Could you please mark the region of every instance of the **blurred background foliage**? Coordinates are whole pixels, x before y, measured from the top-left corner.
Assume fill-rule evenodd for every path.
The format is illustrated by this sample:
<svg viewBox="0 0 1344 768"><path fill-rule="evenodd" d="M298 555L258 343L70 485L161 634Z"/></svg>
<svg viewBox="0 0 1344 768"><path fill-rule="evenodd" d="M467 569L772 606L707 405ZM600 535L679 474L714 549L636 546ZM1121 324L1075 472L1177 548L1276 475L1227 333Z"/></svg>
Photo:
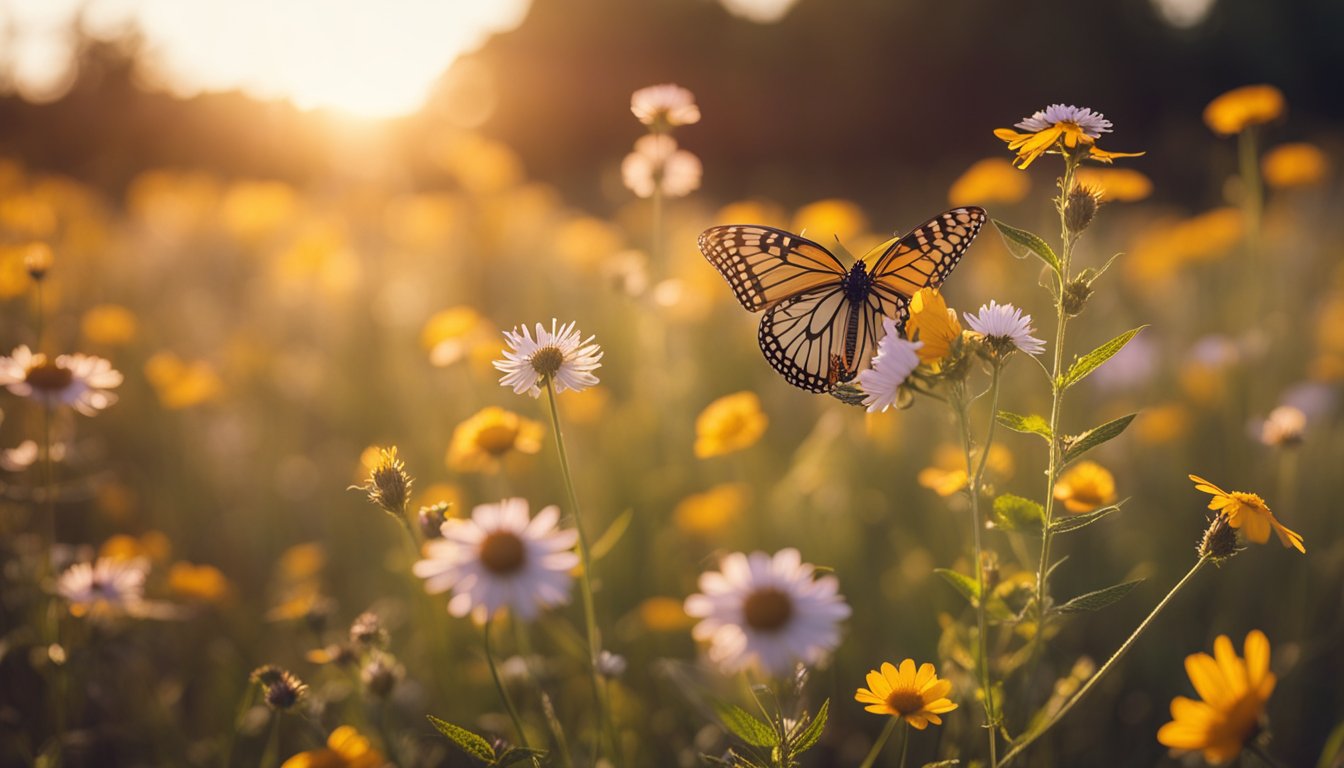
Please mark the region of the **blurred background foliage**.
<svg viewBox="0 0 1344 768"><path fill-rule="evenodd" d="M1194 27L1173 27L1149 2L1009 4L802 0L775 24L746 21L715 3L686 0L534 0L524 21L455 63L420 113L379 123L225 92L184 98L144 89L138 38L80 40L77 78L53 101L0 98L0 344L33 343L33 301L19 246L39 238L56 251L46 305L52 349L108 356L127 376L118 405L90 421L57 425L67 447L57 538L78 554L123 547L155 559L150 593L194 607L189 621L98 630L71 668L87 684L71 717L81 740L74 764L207 764L256 762L266 737L248 703L247 671L267 661L287 665L315 687L324 726L373 723L349 672L305 658L370 607L385 618L407 677L392 696L390 720L428 764L457 764L422 718L426 714L505 732L473 634L408 577L401 532L353 491L369 446L397 444L416 480L416 504L452 500L457 512L513 493L537 508L564 498L550 444L536 438L542 407L495 385L500 330L553 317L575 321L607 350L599 389L560 399L585 510L597 531L633 509L632 528L596 569L607 644L631 661L616 694L634 744L658 745L657 764L682 765L723 744L677 683L696 654L679 604L720 552L801 546L805 560L834 567L854 612L834 665L814 677L814 697L833 696L832 723L814 764L855 765L882 725L848 700L866 670L906 655L932 659L966 691L962 602L931 568L969 570L965 501L955 494L952 421L933 402L876 417L790 388L759 357L754 324L695 248L698 231L734 219L839 235L854 253L954 203L981 203L1015 225L1052 233L1053 166L962 177L979 159L1007 156L991 133L1058 99L1093 106L1117 124L1107 149L1143 151L1082 243L1079 259L1095 268L1123 250L1069 341L1074 353L1146 322L1141 339L1069 399L1065 422L1072 431L1139 409L1133 430L1096 453L1129 503L1122 514L1070 538L1056 581L1077 594L1131 577L1148 579L1127 601L1063 628L1046 663L1048 679L1067 678L1081 658L1103 659L1190 564L1205 502L1185 473L1267 496L1276 513L1307 538L1308 556L1260 546L1201 576L1108 681L1038 748L1040 764L1176 765L1153 737L1172 696L1189 693L1180 662L1220 633L1267 632L1281 681L1270 707L1276 750L1290 765L1312 765L1341 715L1341 596L1339 387L1344 378L1344 239L1340 187L1344 6L1336 2L1219 0ZM1210 97L1246 82L1273 82L1287 94L1288 117L1266 129L1267 146L1307 140L1322 150L1319 174L1268 191L1261 274L1244 273L1235 143L1209 134L1199 116ZM619 165L640 129L627 110L631 90L673 80L695 91L705 119L677 135L705 164L702 191L669 203L661 242L652 242L648 207L621 187ZM951 306L970 311L992 298L1022 305L1048 335L1050 306L1033 264L1016 261L986 232L946 287ZM753 391L766 426L758 441L721 456L696 456L696 418L713 400ZM533 633L549 660L541 678L567 718L585 702L569 606ZM0 722L13 757L37 734L34 673L17 653L0 661ZM1029 436L1007 435L990 471L997 490L1039 497L1045 457ZM1309 415L1305 441L1291 450L1260 443L1258 422L1284 401ZM1049 408L1033 366L1021 360L1008 371L1003 406L1025 414ZM33 509L11 497L2 508L6 557L22 558ZM918 758L980 741L972 718L951 718ZM15 447L36 428L17 398L5 398L0 443ZM1019 570L1012 533L991 533L1007 579ZM17 626L30 597L11 596L0 611L6 629ZM299 725L283 732L284 755L315 745ZM21 465L2 478L15 493L32 482ZM1261 316L1247 317L1245 291L1260 291Z"/></svg>

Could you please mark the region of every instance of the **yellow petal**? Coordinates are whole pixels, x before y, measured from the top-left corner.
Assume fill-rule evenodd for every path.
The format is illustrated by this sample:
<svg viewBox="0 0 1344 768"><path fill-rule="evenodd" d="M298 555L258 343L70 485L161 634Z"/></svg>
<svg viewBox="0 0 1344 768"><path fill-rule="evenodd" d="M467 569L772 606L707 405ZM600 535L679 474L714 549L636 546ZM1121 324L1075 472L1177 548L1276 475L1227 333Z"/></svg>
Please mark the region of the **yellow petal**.
<svg viewBox="0 0 1344 768"><path fill-rule="evenodd" d="M860 703L877 704L885 703L885 697L874 694L871 690L861 688L856 691L855 700Z"/></svg>
<svg viewBox="0 0 1344 768"><path fill-rule="evenodd" d="M890 713L886 705L884 704L873 704L865 707L865 711L872 713L885 715Z"/></svg>
<svg viewBox="0 0 1344 768"><path fill-rule="evenodd" d="M1305 549L1302 537L1298 534L1280 523L1277 519L1271 516L1270 521L1273 526L1275 531L1284 547L1296 548L1300 552L1305 554Z"/></svg>
<svg viewBox="0 0 1344 768"><path fill-rule="evenodd" d="M1197 653L1186 657L1185 668L1194 687L1204 701L1216 709L1226 709L1231 704L1231 696L1226 683L1217 664L1210 655L1202 653Z"/></svg>
<svg viewBox="0 0 1344 768"><path fill-rule="evenodd" d="M893 688L900 687L913 687L913 683L917 671L915 663L912 659L907 658L901 662L899 670L899 678L901 685L893 685Z"/></svg>
<svg viewBox="0 0 1344 768"><path fill-rule="evenodd" d="M1270 659L1270 644L1265 634L1257 629L1248 633L1244 642L1245 664L1250 685L1257 688L1268 672Z"/></svg>
<svg viewBox="0 0 1344 768"><path fill-rule="evenodd" d="M914 686L917 690L922 692L928 683L936 678L936 672L934 666L927 662L920 665L914 681Z"/></svg>
<svg viewBox="0 0 1344 768"><path fill-rule="evenodd" d="M906 722L912 727L918 730L923 730L927 728L928 724L928 720L925 718L918 715L909 715L905 717Z"/></svg>
<svg viewBox="0 0 1344 768"><path fill-rule="evenodd" d="M1171 748L1192 750L1203 748L1209 739L1209 728L1178 721L1174 721L1161 726L1157 734L1157 740L1162 744Z"/></svg>
<svg viewBox="0 0 1344 768"><path fill-rule="evenodd" d="M1229 637L1225 635L1219 635L1214 641L1214 657L1222 677L1228 686L1229 692L1233 697L1239 697L1247 690L1248 684L1245 665L1237 655Z"/></svg>
<svg viewBox="0 0 1344 768"><path fill-rule="evenodd" d="M942 698L925 705L924 710L931 713L940 714L952 711L958 708L958 705L948 699Z"/></svg>
<svg viewBox="0 0 1344 768"><path fill-rule="evenodd" d="M951 691L951 680L944 680L934 679L925 685L920 691L921 697L926 701L931 701L945 697Z"/></svg>
<svg viewBox="0 0 1344 768"><path fill-rule="evenodd" d="M1219 495L1226 495L1226 492L1210 482L1196 475L1189 474L1188 478L1195 483L1196 489L1202 491L1212 494Z"/></svg>

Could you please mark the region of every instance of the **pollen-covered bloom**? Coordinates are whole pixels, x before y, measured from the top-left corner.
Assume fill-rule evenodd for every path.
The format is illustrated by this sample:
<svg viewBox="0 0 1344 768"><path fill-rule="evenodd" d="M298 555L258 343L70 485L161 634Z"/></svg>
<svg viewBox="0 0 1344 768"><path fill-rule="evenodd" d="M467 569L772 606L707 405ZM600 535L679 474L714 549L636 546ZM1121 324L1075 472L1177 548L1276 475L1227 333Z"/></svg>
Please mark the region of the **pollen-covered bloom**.
<svg viewBox="0 0 1344 768"><path fill-rule="evenodd" d="M650 198L657 192L668 197L682 197L699 188L703 171L700 159L690 152L679 148L677 142L670 136L663 134L651 134L640 137L635 143L634 150L624 158L621 166L623 183L640 198Z"/></svg>
<svg viewBox="0 0 1344 768"><path fill-rule="evenodd" d="M1260 716L1276 685L1276 676L1269 671L1270 647L1267 637L1260 630L1253 630L1245 637L1244 658L1237 655L1231 640L1227 635L1219 635L1214 642L1214 655L1196 653L1186 657L1185 669L1201 701L1179 696L1172 700L1170 710L1173 719L1158 730L1157 741L1176 750L1200 751L1209 763L1225 763L1235 758L1258 729Z"/></svg>
<svg viewBox="0 0 1344 768"><path fill-rule="evenodd" d="M921 362L938 371L952 350L952 345L962 336L962 329L955 312L948 308L938 289L921 288L910 301L910 316L906 325L906 333L912 338L917 336L922 345L917 351Z"/></svg>
<svg viewBox="0 0 1344 768"><path fill-rule="evenodd" d="M634 92L631 99L631 111L642 123L658 130L697 123L702 117L692 92L681 86L669 83L644 87Z"/></svg>
<svg viewBox="0 0 1344 768"><path fill-rule="evenodd" d="M559 509L551 505L530 518L527 500L512 497L499 503L476 506L470 519L447 519L442 526L443 538L428 542L424 548L426 557L413 565L413 573L424 580L426 591L432 594L453 590L447 608L453 616L473 615L482 621L506 606L523 620L531 620L543 609L569 602L570 572L580 561L572 550L578 538L576 530L558 530Z"/></svg>
<svg viewBox="0 0 1344 768"><path fill-rule="evenodd" d="M865 394L863 402L869 412L885 411L896 404L901 386L920 363L918 352L923 346L923 342L911 342L900 335L896 321L884 317L883 322L885 334L879 342L877 354L872 360L870 368L860 371L857 382Z"/></svg>
<svg viewBox="0 0 1344 768"><path fill-rule="evenodd" d="M87 616L98 619L110 618L117 615L139 615L146 606L144 599L144 585L149 565L143 558L121 559L100 556L96 561L76 563L68 568L57 580L55 592L68 602L71 614L78 617Z"/></svg>
<svg viewBox="0 0 1344 768"><path fill-rule="evenodd" d="M1232 527L1240 530L1247 539L1255 543L1267 543L1271 527L1276 534L1283 546L1297 549L1300 553L1306 553L1302 536L1280 523L1268 507L1263 498L1256 494L1241 492L1227 492L1198 476L1191 474L1188 478L1194 482L1197 490L1212 494L1213 498L1209 501L1208 508L1225 516Z"/></svg>
<svg viewBox="0 0 1344 768"><path fill-rule="evenodd" d="M1031 335L1034 331L1031 315L1025 315L1011 304L999 304L992 299L988 305L983 305L975 316L968 313L963 315L970 329L984 336L990 347L1000 354L1005 354L1015 349L1033 355L1037 355L1043 352L1045 348L1044 341Z"/></svg>
<svg viewBox="0 0 1344 768"><path fill-rule="evenodd" d="M540 322L535 325L535 339L525 325L503 333L510 348L503 351L504 359L494 361L493 366L506 374L499 379L502 386L510 387L518 394L528 393L535 398L539 396L543 385L553 381L556 393L568 390L580 391L598 383L598 379L593 372L601 366L602 351L591 335L585 339L572 322L562 328L554 318L549 332Z"/></svg>
<svg viewBox="0 0 1344 768"><path fill-rule="evenodd" d="M709 642L708 656L728 674L755 665L772 674L788 673L797 662L815 666L840 643L839 623L852 612L838 591L838 580L832 575L816 577L814 565L802 562L799 550L788 548L771 556L764 552L731 553L722 560L719 571L705 572L698 581L700 592L687 598L684 607L687 614L700 620L692 630L695 639Z"/></svg>
<svg viewBox="0 0 1344 768"><path fill-rule="evenodd" d="M869 688L859 688L855 695L855 700L866 705L865 710L872 713L888 715L902 719L915 729L924 730L929 724L942 725L940 715L954 710L959 706L946 697L951 689L951 681L938 678L933 663L924 663L917 667L913 659L906 658L898 667L889 662L883 662L880 670L871 670L865 678Z"/></svg>
<svg viewBox="0 0 1344 768"><path fill-rule="evenodd" d="M21 345L6 357L0 357L0 385L6 386L12 394L35 400L48 408L66 405L85 415L91 416L115 403L118 397L111 391L123 382L123 375L111 367L111 363L103 358L81 354L61 355L52 360L42 353L34 353L25 345Z"/></svg>
<svg viewBox="0 0 1344 768"><path fill-rule="evenodd" d="M1139 156L1144 153L1123 153L1102 151L1095 144L1102 133L1111 132L1112 123L1101 114L1090 109L1061 104L1053 104L1014 125L1022 132L1004 128L994 130L996 136L1008 143L1008 148L1017 153L1016 167L1025 169L1041 155L1052 152L1073 154L1080 153L1085 157L1109 164L1114 158Z"/></svg>

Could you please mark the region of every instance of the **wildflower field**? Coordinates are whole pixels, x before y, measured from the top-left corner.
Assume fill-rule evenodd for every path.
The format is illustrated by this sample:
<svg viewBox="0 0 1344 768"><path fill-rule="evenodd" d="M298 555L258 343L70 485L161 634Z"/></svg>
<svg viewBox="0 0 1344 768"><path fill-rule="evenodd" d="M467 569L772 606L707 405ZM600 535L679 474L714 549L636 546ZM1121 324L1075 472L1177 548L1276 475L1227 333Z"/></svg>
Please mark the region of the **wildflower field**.
<svg viewBox="0 0 1344 768"><path fill-rule="evenodd" d="M147 161L118 186L59 169L39 137L0 145L0 766L736 766L1344 766L1344 549L1337 507L1344 494L1344 227L1338 126L1302 128L1271 72L1192 99L1177 118L1198 127L1176 167L1153 167L1135 116L1109 110L1073 78L971 130L975 144L948 149L893 206L750 175L725 188L696 142L739 135L754 117L696 97L723 88L667 68L583 118L623 137L601 172L607 201L535 176L505 138L458 122L357 146L423 163L415 174L364 159L314 177ZM900 185L901 171L879 156L868 161ZM1209 195L1163 194L1166 178ZM821 164L843 133L818 137Z"/></svg>

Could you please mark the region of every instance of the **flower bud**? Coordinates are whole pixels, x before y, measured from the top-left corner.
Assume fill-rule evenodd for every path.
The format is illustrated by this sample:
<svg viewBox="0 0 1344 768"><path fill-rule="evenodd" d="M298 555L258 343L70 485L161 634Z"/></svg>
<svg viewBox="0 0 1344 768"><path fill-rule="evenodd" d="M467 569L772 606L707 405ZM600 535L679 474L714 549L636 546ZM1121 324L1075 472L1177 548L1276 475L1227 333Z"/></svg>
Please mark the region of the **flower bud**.
<svg viewBox="0 0 1344 768"><path fill-rule="evenodd" d="M1229 558L1239 552L1236 531L1230 524L1225 515L1220 513L1214 515L1197 548L1197 552L1200 557L1212 559L1216 562Z"/></svg>
<svg viewBox="0 0 1344 768"><path fill-rule="evenodd" d="M1102 202L1100 190L1083 185L1077 184L1070 191L1065 201L1064 210L1065 227L1071 232L1076 234L1082 232L1090 224Z"/></svg>

